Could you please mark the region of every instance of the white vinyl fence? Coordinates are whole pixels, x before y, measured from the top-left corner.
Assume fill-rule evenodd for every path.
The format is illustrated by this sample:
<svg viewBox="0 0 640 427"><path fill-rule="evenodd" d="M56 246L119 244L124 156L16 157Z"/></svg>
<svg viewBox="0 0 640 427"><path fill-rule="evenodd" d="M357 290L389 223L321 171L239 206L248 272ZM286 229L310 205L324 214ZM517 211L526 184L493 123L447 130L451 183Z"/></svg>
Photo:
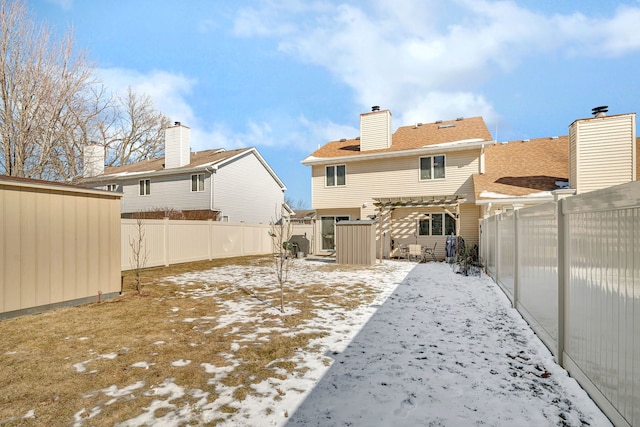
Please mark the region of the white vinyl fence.
<svg viewBox="0 0 640 427"><path fill-rule="evenodd" d="M239 256L259 255L273 253L272 238L269 233L271 226L266 224L231 223L207 220L203 221L179 220L147 220L123 219L121 229L121 270L131 270L135 268L135 261L133 256L132 243L137 241L142 232L142 254L147 254L143 267L165 266L187 262ZM294 239L308 239L312 242L313 225L292 225Z"/></svg>
<svg viewBox="0 0 640 427"><path fill-rule="evenodd" d="M640 181L570 197L542 205L503 213L481 220L481 254L487 270L560 363L580 383L612 421L617 426L640 426Z"/></svg>

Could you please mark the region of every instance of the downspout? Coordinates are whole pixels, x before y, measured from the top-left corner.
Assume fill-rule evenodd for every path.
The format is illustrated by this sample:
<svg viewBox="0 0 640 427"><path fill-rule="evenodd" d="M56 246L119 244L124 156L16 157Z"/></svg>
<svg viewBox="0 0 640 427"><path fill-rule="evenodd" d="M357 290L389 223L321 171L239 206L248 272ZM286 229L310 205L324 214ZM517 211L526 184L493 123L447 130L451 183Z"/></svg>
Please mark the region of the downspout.
<svg viewBox="0 0 640 427"><path fill-rule="evenodd" d="M217 170L217 166L213 166L210 168L205 168L206 171L210 173L210 211L214 211L214 175Z"/></svg>

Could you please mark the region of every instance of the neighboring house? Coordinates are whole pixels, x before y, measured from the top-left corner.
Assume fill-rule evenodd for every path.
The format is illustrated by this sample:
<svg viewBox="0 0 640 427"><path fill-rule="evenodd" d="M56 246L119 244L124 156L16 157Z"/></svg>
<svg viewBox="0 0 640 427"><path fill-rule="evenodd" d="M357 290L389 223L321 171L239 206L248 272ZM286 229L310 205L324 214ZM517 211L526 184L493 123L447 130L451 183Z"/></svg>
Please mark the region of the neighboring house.
<svg viewBox="0 0 640 427"><path fill-rule="evenodd" d="M478 223L480 208L476 205L472 176L483 172L483 148L494 142L481 116L400 127L392 135L391 112L374 107L371 112L360 115L360 137L353 139L329 142L301 162L311 167L312 179L312 205L317 215L316 246L318 252L331 253L335 246L335 225L338 221L376 218L378 222L378 253L385 257L392 256L399 246L415 243L431 247L437 243L437 255L443 257L447 235L459 233L471 244L478 242Z"/></svg>
<svg viewBox="0 0 640 427"><path fill-rule="evenodd" d="M512 209L551 201L558 197L582 193L640 179L640 166L637 161L637 152L640 147L640 139L636 137L635 113L607 116L601 111L595 111L596 117L576 120L569 127L569 135L498 143L484 148L485 173L473 175L474 191L477 203L482 209L482 216L490 215L498 210Z"/></svg>
<svg viewBox="0 0 640 427"><path fill-rule="evenodd" d="M314 210L296 210L294 214L290 218L291 224L313 224L316 219L316 214Z"/></svg>
<svg viewBox="0 0 640 427"><path fill-rule="evenodd" d="M102 147L92 146L85 154L85 177L82 181L82 185L123 193L121 209L122 217L130 217L138 213L150 214L189 219L211 219L223 221L255 223L270 223L284 202L284 184L255 148L246 148L231 150L219 149L190 152L190 129L176 121L174 126L167 128L165 136L165 157L147 160L123 166L104 168L104 152Z"/></svg>

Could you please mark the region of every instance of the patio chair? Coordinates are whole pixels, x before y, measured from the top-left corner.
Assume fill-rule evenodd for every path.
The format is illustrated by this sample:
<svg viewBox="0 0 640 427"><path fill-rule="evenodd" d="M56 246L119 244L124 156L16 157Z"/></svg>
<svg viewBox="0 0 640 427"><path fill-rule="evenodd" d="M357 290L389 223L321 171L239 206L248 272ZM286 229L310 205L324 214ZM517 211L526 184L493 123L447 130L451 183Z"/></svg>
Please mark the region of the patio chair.
<svg viewBox="0 0 640 427"><path fill-rule="evenodd" d="M433 247L431 248L425 247L424 250L424 259L426 262L427 255L430 255L433 261L437 263L437 259L435 254L437 243L438 242L435 242Z"/></svg>
<svg viewBox="0 0 640 427"><path fill-rule="evenodd" d="M398 248L397 257L398 260L403 259L408 259L409 257L409 249L405 246L403 245Z"/></svg>
<svg viewBox="0 0 640 427"><path fill-rule="evenodd" d="M409 246L409 250L408 259L410 260L414 259L417 261L421 260L423 258L422 249L421 245L415 244L410 244Z"/></svg>

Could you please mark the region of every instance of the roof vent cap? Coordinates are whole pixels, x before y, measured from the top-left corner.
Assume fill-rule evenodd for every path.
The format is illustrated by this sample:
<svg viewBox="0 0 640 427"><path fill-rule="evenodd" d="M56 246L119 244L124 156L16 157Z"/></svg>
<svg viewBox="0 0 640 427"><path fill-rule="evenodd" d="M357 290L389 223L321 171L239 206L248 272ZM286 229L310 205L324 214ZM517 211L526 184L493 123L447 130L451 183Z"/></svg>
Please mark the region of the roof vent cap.
<svg viewBox="0 0 640 427"><path fill-rule="evenodd" d="M441 120L436 120L435 123L438 124L444 122Z"/></svg>
<svg viewBox="0 0 640 427"><path fill-rule="evenodd" d="M456 121L460 121L464 119L464 117L460 117L456 118Z"/></svg>
<svg viewBox="0 0 640 427"><path fill-rule="evenodd" d="M380 111L380 106L376 105L374 106L372 106L372 112Z"/></svg>
<svg viewBox="0 0 640 427"><path fill-rule="evenodd" d="M592 108L592 113L596 118L600 117L604 117L608 111L608 106L600 106Z"/></svg>

